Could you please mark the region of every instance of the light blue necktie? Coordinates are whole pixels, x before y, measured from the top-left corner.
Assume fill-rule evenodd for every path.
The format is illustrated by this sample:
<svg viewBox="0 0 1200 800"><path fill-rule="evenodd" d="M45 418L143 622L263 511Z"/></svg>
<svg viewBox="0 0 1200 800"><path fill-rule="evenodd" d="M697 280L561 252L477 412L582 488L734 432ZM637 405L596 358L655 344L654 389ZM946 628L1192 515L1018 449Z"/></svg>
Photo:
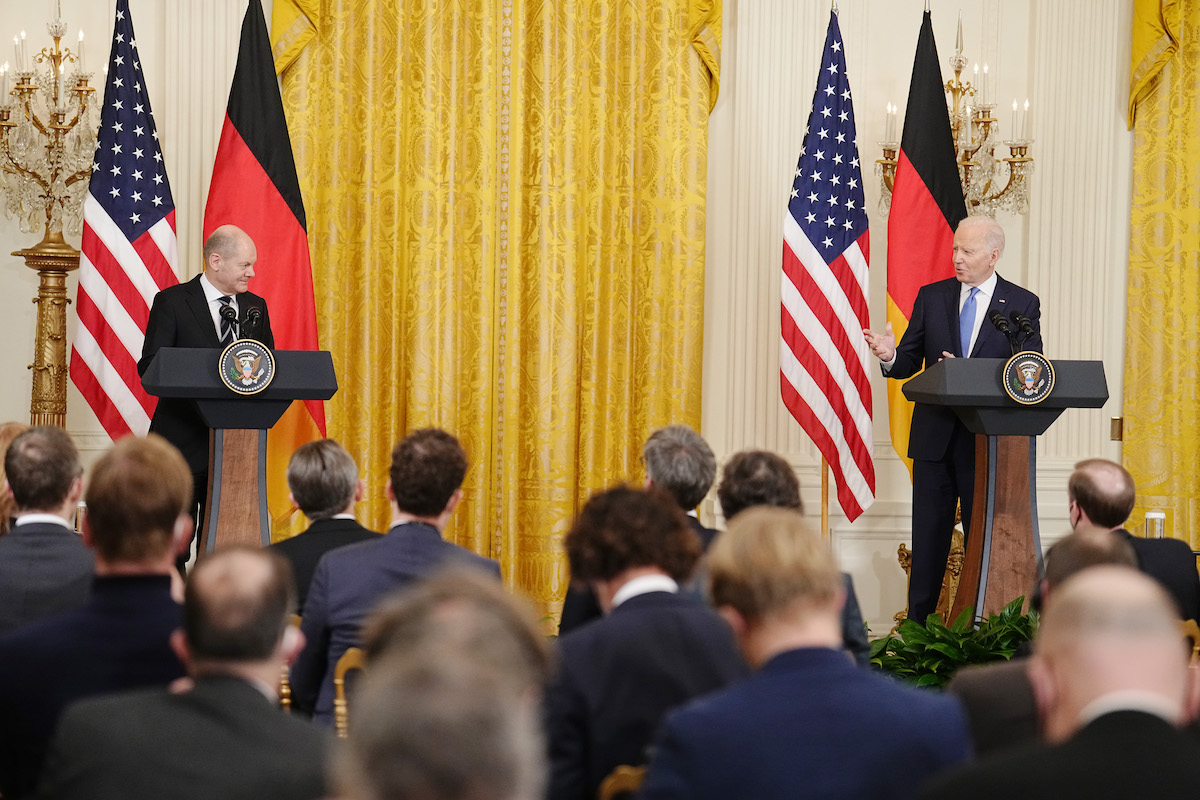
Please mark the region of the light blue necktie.
<svg viewBox="0 0 1200 800"><path fill-rule="evenodd" d="M969 357L970 347L976 312L976 295L979 291L978 287L972 287L960 313L960 329L961 353L963 357Z"/></svg>

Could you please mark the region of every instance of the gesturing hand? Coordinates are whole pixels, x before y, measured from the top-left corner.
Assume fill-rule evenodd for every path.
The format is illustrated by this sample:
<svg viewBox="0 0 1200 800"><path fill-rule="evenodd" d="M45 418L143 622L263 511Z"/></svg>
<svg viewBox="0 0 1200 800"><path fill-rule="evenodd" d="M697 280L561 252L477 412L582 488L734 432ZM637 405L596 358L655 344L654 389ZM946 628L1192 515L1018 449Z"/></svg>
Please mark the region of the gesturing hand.
<svg viewBox="0 0 1200 800"><path fill-rule="evenodd" d="M864 337L873 354L883 362L888 362L894 357L896 341L890 321L886 323L884 332L877 334L868 329L863 329Z"/></svg>

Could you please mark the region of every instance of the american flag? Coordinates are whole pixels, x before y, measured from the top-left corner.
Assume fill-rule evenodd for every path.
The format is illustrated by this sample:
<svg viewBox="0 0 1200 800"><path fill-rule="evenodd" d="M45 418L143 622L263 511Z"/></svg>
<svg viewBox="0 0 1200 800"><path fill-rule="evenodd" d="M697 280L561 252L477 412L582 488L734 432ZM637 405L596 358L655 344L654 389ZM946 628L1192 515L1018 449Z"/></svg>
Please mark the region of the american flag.
<svg viewBox="0 0 1200 800"><path fill-rule="evenodd" d="M72 379L112 439L131 432L145 434L157 401L143 391L137 371L150 306L157 291L178 282L175 210L143 76L127 0L118 0L111 52L90 187L85 199L77 310L79 322L73 344L70 369Z"/></svg>
<svg viewBox="0 0 1200 800"><path fill-rule="evenodd" d="M867 302L869 238L850 89L837 17L833 12L830 19L816 90L784 220L781 332L781 392L785 405L817 446L833 472L842 509L852 522L873 502L875 481L872 453L872 400L867 368L869 353L861 331L869 325Z"/></svg>

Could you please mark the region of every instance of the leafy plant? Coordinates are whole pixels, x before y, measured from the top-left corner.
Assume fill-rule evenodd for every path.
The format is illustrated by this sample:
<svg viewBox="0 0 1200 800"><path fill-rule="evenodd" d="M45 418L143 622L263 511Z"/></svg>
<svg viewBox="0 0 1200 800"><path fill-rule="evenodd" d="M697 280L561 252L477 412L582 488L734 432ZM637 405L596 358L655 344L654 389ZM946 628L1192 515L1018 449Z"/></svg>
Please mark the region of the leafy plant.
<svg viewBox="0 0 1200 800"><path fill-rule="evenodd" d="M905 620L899 625L897 634L872 641L869 656L873 665L917 686L943 687L957 669L966 665L1010 659L1020 645L1032 639L1037 630L1038 616L1036 610L1027 615L1020 613L1025 599L1023 595L1009 603L997 614L992 614L977 626L973 624L974 614L971 608L965 610L947 627L937 614L930 614L923 624L914 620Z"/></svg>

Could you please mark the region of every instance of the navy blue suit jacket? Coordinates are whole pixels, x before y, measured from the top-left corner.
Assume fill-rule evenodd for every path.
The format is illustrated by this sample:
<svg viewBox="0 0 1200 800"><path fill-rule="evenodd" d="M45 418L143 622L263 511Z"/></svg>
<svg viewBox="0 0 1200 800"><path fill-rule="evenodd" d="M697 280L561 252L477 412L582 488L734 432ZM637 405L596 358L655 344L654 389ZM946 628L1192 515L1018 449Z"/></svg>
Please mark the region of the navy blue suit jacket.
<svg viewBox="0 0 1200 800"><path fill-rule="evenodd" d="M142 355L138 363L139 376L143 375L160 348L167 347L202 348L220 348L220 341L198 275L190 281L163 289L155 295L148 319ZM158 433L180 449L193 473L208 472L209 430L201 418L193 400L178 398L162 398L158 402L149 430ZM256 294L245 292L236 296L244 335L246 315L252 307L261 311L261 332L256 338L269 348L274 349L274 339L265 300ZM203 498L195 499L203 504Z"/></svg>
<svg viewBox="0 0 1200 800"><path fill-rule="evenodd" d="M921 287L918 292L909 324L896 348L896 360L886 377L904 379L912 376L943 358L942 351L963 357L959 328L959 302L961 283L954 277ZM1020 343L1020 349L1041 351L1040 304L1037 295L998 276L990 306L984 310L983 321L970 356L978 358L1009 358L1012 353L1007 338L993 327L989 317L997 309L1007 318L1016 310L1034 322L1034 335ZM908 457L914 459L935 461L944 458L955 425L960 424L952 409L917 403L914 410L909 439Z"/></svg>
<svg viewBox="0 0 1200 800"><path fill-rule="evenodd" d="M547 735L551 766L550 786L547 797L553 800L592 800L603 778L620 764L639 765L647 761L647 749L666 712L692 698L723 687L749 672L726 622L696 598L664 592L653 592L629 598L606 616L559 639L559 667L546 695Z"/></svg>
<svg viewBox="0 0 1200 800"><path fill-rule="evenodd" d="M0 633L79 607L86 601L91 587L94 568L93 556L78 534L63 525L35 522L13 527L8 534L0 537Z"/></svg>
<svg viewBox="0 0 1200 800"><path fill-rule="evenodd" d="M61 712L68 705L82 698L133 688L163 687L186 673L169 645L170 634L182 624L182 609L170 596L170 576L97 577L85 606L0 637L0 790L6 800L25 796L35 789L45 752Z"/></svg>
<svg viewBox="0 0 1200 800"><path fill-rule="evenodd" d="M1174 598L1179 609L1181 619L1192 619L1200 621L1200 576L1197 572L1195 555L1188 544L1180 540L1170 538L1150 539L1135 536L1122 528L1115 533L1130 542L1137 557L1139 569L1159 582Z"/></svg>
<svg viewBox="0 0 1200 800"><path fill-rule="evenodd" d="M329 551L352 544L377 538L379 534L364 527L354 519L324 519L313 522L307 530L289 539L273 544L270 549L288 559L292 566L298 597L297 613L303 609L311 582L320 558Z"/></svg>
<svg viewBox="0 0 1200 800"><path fill-rule="evenodd" d="M303 611L301 629L306 638L306 645L292 668L291 679L294 706L299 710L313 712L316 719L329 724L332 718L333 676L336 663L349 647L358 646L360 629L367 615L383 597L453 563L478 567L500 578L498 563L443 540L437 528L425 523L408 523L395 526L386 535L331 551L318 562Z"/></svg>
<svg viewBox="0 0 1200 800"><path fill-rule="evenodd" d="M777 800L811 797L826 800L902 800L913 797L922 781L970 755L970 742L963 710L953 698L900 684L871 671L858 668L841 652L824 648L804 648L776 655L751 677L721 692L699 699L670 715L657 741L640 797L644 800L728 800L734 798Z"/></svg>

